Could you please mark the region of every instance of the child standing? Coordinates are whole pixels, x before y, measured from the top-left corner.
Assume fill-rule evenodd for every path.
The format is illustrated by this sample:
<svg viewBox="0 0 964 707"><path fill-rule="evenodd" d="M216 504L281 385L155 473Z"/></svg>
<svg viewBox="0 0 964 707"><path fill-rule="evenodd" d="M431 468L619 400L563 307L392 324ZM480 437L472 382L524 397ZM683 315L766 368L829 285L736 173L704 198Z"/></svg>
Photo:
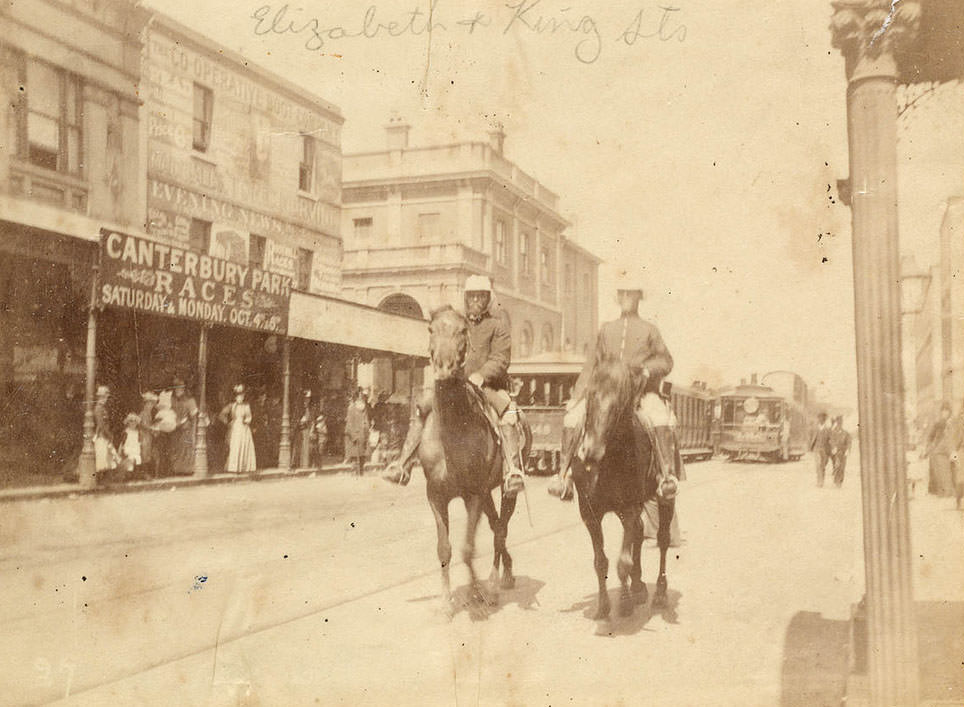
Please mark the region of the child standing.
<svg viewBox="0 0 964 707"><path fill-rule="evenodd" d="M141 433L140 429L141 419L139 415L132 412L125 417L124 423L125 427L124 436L120 451L123 469L127 478L140 471L142 463L142 454Z"/></svg>

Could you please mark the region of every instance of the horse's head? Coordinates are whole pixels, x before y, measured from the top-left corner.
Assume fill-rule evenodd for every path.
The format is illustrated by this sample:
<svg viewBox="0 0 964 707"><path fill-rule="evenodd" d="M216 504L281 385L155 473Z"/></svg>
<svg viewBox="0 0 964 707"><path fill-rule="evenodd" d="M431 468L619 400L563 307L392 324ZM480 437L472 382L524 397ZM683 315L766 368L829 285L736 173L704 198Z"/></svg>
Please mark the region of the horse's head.
<svg viewBox="0 0 964 707"><path fill-rule="evenodd" d="M430 336L429 345L431 362L435 379L441 381L447 380L461 372L466 352L468 339L467 319L451 307L445 307L433 312L429 327Z"/></svg>
<svg viewBox="0 0 964 707"><path fill-rule="evenodd" d="M586 410L585 431L579 455L588 467L596 466L605 456L608 439L621 417L631 413L634 396L634 383L629 369L621 360L602 360L596 362L586 397Z"/></svg>

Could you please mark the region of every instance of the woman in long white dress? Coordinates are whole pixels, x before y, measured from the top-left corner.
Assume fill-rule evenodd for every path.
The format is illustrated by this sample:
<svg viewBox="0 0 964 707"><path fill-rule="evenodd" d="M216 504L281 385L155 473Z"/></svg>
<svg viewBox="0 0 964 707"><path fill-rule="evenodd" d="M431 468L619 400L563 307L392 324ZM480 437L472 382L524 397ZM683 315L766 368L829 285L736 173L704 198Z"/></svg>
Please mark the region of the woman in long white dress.
<svg viewBox="0 0 964 707"><path fill-rule="evenodd" d="M244 388L240 383L234 387L235 400L224 407L219 416L220 420L228 427L228 454L225 470L229 473L246 473L255 471L257 467L254 441L250 425L252 417L250 405L245 401Z"/></svg>

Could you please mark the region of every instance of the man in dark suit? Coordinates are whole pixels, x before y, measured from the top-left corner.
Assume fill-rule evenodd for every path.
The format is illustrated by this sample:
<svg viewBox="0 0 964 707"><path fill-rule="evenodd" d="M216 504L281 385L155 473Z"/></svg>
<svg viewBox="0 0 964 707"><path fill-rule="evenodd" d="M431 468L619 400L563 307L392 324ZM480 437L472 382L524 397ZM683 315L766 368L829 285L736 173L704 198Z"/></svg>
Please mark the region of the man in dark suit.
<svg viewBox="0 0 964 707"><path fill-rule="evenodd" d="M820 412L817 417L818 425L811 442L810 449L815 455L817 486L821 487L824 485L825 473L828 460L830 456L830 439L831 427L826 413Z"/></svg>
<svg viewBox="0 0 964 707"><path fill-rule="evenodd" d="M847 457L851 444L851 436L842 426L842 416L836 416L833 420L829 437L830 453L832 464L834 485L839 488L842 484L844 479Z"/></svg>

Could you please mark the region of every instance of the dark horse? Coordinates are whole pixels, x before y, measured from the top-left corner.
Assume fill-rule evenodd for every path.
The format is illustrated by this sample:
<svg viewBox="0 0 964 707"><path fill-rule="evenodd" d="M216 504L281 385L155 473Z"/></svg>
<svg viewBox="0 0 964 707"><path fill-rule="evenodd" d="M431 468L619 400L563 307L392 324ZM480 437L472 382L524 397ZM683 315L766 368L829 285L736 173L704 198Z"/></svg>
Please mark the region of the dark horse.
<svg viewBox="0 0 964 707"><path fill-rule="evenodd" d="M595 568L598 580L598 599L597 620L608 617L611 609L606 587L609 564L606 556L601 522L606 513L614 512L623 524L623 540L617 567L622 589L619 608L621 616L631 615L635 603L645 603L647 596L646 584L642 582L640 557L644 531L641 515L645 502L656 497L661 480L653 449L646 434L634 434L634 426L641 426L634 413L638 390L630 371L622 361L597 361L587 392L585 430L579 453L572 460L573 479L578 495L580 514L593 542ZM665 603L667 586L665 563L675 502L660 500L657 539L660 551L660 567L654 602L657 607Z"/></svg>
<svg viewBox="0 0 964 707"><path fill-rule="evenodd" d="M430 357L435 380L433 409L426 419L418 452L427 483L427 497L436 521L438 541L437 548L441 568L444 609L451 615L452 610L449 571L452 552L449 536L449 504L456 497L463 498L467 513L466 535L462 549L462 558L468 568L473 596L488 603L496 601L500 561L502 565L501 588L513 588L512 559L506 549L507 526L516 506L516 495L502 495L500 512L496 513L491 490L503 484L503 458L494 424L487 417L484 398L479 390L465 379L462 368L468 342L467 319L452 308L443 308L433 314L430 324ZM494 536L494 557L490 580L494 592L485 592L478 580L472 564L477 526L483 512L487 517ZM522 421L522 458L527 458L531 435Z"/></svg>

